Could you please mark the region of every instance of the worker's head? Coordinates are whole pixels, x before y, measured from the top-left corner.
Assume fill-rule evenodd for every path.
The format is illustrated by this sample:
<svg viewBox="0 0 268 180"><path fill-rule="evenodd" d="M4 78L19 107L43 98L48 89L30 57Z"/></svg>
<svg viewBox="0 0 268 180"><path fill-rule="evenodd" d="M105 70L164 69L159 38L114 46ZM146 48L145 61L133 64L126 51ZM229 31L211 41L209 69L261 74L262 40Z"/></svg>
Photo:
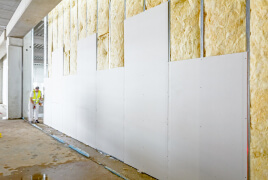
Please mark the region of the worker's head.
<svg viewBox="0 0 268 180"><path fill-rule="evenodd" d="M39 91L39 87L37 87L39 86L35 87L35 91L38 92Z"/></svg>

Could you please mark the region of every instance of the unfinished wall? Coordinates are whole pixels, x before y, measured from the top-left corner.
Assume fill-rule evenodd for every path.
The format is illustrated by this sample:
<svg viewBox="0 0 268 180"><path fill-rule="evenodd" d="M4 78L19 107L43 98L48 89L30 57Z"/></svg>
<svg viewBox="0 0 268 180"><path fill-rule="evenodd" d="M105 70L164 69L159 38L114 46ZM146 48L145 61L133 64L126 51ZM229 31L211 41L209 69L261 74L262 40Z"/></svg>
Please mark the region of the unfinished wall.
<svg viewBox="0 0 268 180"><path fill-rule="evenodd" d="M161 3L169 1L167 0L146 0L145 5L146 3L146 9L149 9L161 4Z"/></svg>
<svg viewBox="0 0 268 180"><path fill-rule="evenodd" d="M213 56L227 54L242 52L246 51L246 0L221 0L217 1L213 0L204 0L204 13L205 11L204 20L205 32L204 36L205 52L205 56Z"/></svg>
<svg viewBox="0 0 268 180"><path fill-rule="evenodd" d="M58 11L57 6L54 10L53 8L53 47L52 51L53 51L58 48Z"/></svg>
<svg viewBox="0 0 268 180"><path fill-rule="evenodd" d="M64 3L64 76L69 75L70 71L70 39L70 0L65 0L63 1Z"/></svg>
<svg viewBox="0 0 268 180"><path fill-rule="evenodd" d="M97 25L97 0L87 0L87 35L92 35L90 34L96 33Z"/></svg>
<svg viewBox="0 0 268 180"><path fill-rule="evenodd" d="M77 26L78 26L77 20L78 22L78 9L77 0L71 0L71 39L70 62L70 74L76 74L77 68L77 50L78 30Z"/></svg>
<svg viewBox="0 0 268 180"><path fill-rule="evenodd" d="M111 44L110 51L110 68L123 67L124 65L124 10L124 0L114 0L112 1L111 2L111 28L110 32L111 40L110 46Z"/></svg>
<svg viewBox="0 0 268 180"><path fill-rule="evenodd" d="M128 18L138 14L144 11L143 9L144 7L144 0L126 0L126 17Z"/></svg>
<svg viewBox="0 0 268 180"><path fill-rule="evenodd" d="M58 13L58 47L63 47L64 37L64 18L63 9L64 9L63 5L64 1L61 1L61 3L59 3L57 7Z"/></svg>
<svg viewBox="0 0 268 180"><path fill-rule="evenodd" d="M51 77L52 67L52 58L53 42L53 11L51 11L48 15L48 77Z"/></svg>
<svg viewBox="0 0 268 180"><path fill-rule="evenodd" d="M200 7L200 0L191 0L193 1L187 0L185 1L171 0L171 37L170 41L171 45L171 61L175 61L180 60L196 58L200 57L200 29L199 25Z"/></svg>
<svg viewBox="0 0 268 180"><path fill-rule="evenodd" d="M98 70L102 70L109 69L109 0L98 0L98 40L97 53L98 51L97 58L97 68Z"/></svg>
<svg viewBox="0 0 268 180"><path fill-rule="evenodd" d="M87 33L87 28L86 30L87 26L87 1L85 0L82 0L78 1L78 7L79 5L78 12L79 31L78 31L79 33L78 38L79 36L79 40L85 38Z"/></svg>
<svg viewBox="0 0 268 180"><path fill-rule="evenodd" d="M251 55L250 57L251 65L250 63L251 73L250 81L251 89L251 147L250 145L251 151L251 179L256 180L267 179L268 175L268 0L255 0L251 2L251 28L250 51Z"/></svg>

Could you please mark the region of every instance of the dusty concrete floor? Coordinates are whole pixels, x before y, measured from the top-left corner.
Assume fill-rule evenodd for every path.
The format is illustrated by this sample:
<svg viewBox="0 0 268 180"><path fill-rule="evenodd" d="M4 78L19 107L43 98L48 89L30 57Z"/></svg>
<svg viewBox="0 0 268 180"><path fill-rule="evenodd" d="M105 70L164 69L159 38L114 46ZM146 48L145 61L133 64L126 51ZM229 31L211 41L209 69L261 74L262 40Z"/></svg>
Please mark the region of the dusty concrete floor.
<svg viewBox="0 0 268 180"><path fill-rule="evenodd" d="M0 180L23 179L21 180L36 179L41 179L45 176L48 180L54 180L62 179L69 180L83 179L87 180L96 179L122 179L112 173L103 167L106 166L116 171L128 179L138 180L141 179L155 179L145 174L140 173L135 169L107 155L101 153L94 149L43 124L36 124L43 128L45 132L55 135L59 137L69 144L71 144L85 151L90 154L90 158L85 157L72 150L65 145L58 142L43 132L32 126L28 123L22 120L0 120L0 133L2 133L2 138L0 138Z"/></svg>

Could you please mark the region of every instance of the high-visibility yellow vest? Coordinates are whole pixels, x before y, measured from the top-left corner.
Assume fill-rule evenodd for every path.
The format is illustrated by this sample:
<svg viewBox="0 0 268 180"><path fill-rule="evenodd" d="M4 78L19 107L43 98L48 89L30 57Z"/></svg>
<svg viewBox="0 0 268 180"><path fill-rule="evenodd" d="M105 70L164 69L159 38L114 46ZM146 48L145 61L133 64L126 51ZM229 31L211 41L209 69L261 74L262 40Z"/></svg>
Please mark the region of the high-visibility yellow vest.
<svg viewBox="0 0 268 180"><path fill-rule="evenodd" d="M32 100L36 103L34 104L38 104L40 100L41 96L41 92L39 89L38 94L36 98L36 92L37 91L33 90L33 96Z"/></svg>

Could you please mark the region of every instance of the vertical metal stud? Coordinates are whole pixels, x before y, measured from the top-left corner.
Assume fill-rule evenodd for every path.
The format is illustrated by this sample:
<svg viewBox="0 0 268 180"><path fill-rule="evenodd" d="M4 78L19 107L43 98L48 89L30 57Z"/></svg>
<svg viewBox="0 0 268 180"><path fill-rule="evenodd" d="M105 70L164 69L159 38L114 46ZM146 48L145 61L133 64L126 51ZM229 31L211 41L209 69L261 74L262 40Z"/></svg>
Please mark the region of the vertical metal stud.
<svg viewBox="0 0 268 180"><path fill-rule="evenodd" d="M97 20L96 24L97 22L96 31L96 71L98 68L97 69L98 65L98 0L97 1Z"/></svg>
<svg viewBox="0 0 268 180"><path fill-rule="evenodd" d="M109 69L111 69L110 55L111 53L111 1L113 0L109 0L109 31L108 29L109 33L109 49L108 53L110 53L108 55Z"/></svg>
<svg viewBox="0 0 268 180"><path fill-rule="evenodd" d="M170 63L171 59L171 39L170 41L171 37L171 30L170 32L171 24L171 0L168 0L168 60Z"/></svg>
<svg viewBox="0 0 268 180"><path fill-rule="evenodd" d="M48 17L47 15L44 19L44 60L43 58L44 62L44 78L47 78L47 69L48 53Z"/></svg>
<svg viewBox="0 0 268 180"><path fill-rule="evenodd" d="M201 16L200 23L200 58L203 58L204 56L204 0L201 0L200 13L200 18Z"/></svg>
<svg viewBox="0 0 268 180"><path fill-rule="evenodd" d="M31 38L32 43L31 41L32 52L30 53L32 53L31 56L31 62L32 66L31 67L31 75L32 73L31 80L31 88L33 88L33 84L34 72L33 70L34 66L34 27L31 32L32 37Z"/></svg>
<svg viewBox="0 0 268 180"><path fill-rule="evenodd" d="M247 163L248 167L248 171L247 176L248 174L248 179L250 179L250 124L251 120L250 115L250 0L247 0L246 3L246 38L247 56L247 80L248 84L247 89L248 87L247 92L248 96L247 97L247 115L248 123L247 121L248 136L247 140L248 150L248 158Z"/></svg>
<svg viewBox="0 0 268 180"><path fill-rule="evenodd" d="M127 18L126 14L127 16L126 9L126 0L124 0L124 15L125 19L124 17L125 20Z"/></svg>
<svg viewBox="0 0 268 180"><path fill-rule="evenodd" d="M144 0L143 9L144 12L146 9L146 0Z"/></svg>

